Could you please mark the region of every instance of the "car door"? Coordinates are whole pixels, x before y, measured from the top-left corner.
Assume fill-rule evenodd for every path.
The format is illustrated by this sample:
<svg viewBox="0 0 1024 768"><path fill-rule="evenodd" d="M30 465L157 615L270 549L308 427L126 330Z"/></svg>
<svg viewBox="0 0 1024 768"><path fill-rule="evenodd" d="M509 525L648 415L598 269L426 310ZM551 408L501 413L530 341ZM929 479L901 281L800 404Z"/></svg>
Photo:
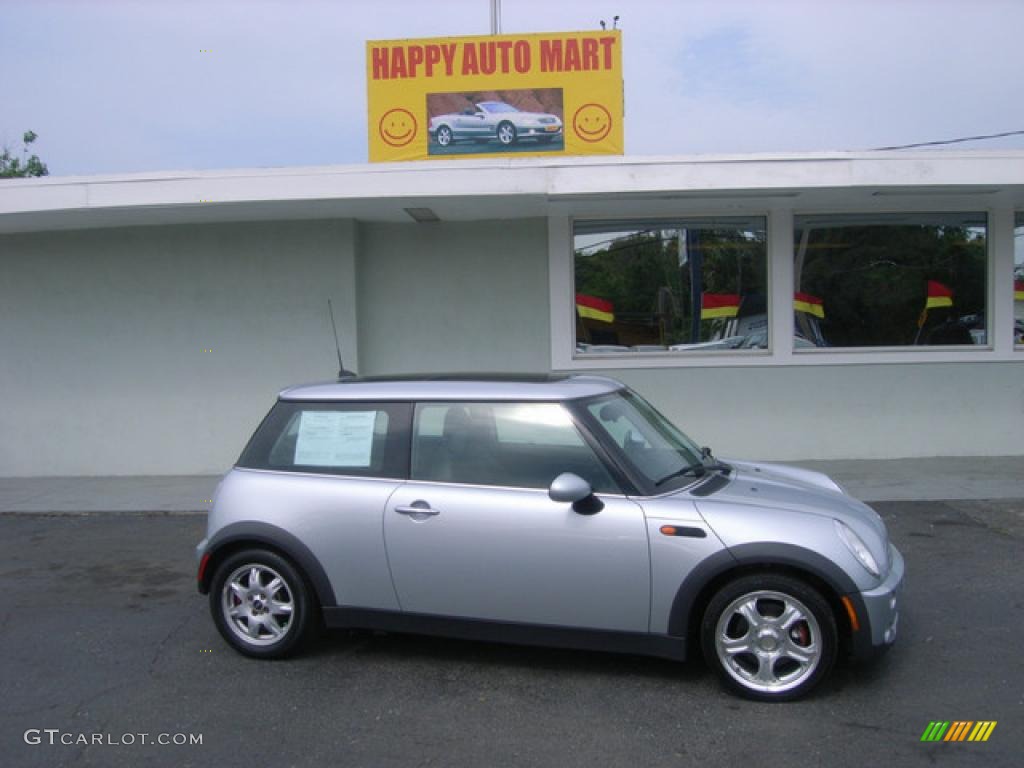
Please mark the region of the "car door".
<svg viewBox="0 0 1024 768"><path fill-rule="evenodd" d="M403 612L603 630L647 631L649 618L650 558L643 509L619 493L614 481L560 404L556 403L420 403L414 418L411 480L394 492L385 509L385 542L394 585ZM552 479L566 470L588 479L601 503L599 511L576 512L571 504L551 501L547 490Z"/></svg>
<svg viewBox="0 0 1024 768"><path fill-rule="evenodd" d="M487 129L483 115L480 111L475 112L466 112L460 113L455 122L457 129L457 133L461 136L479 136L486 133Z"/></svg>

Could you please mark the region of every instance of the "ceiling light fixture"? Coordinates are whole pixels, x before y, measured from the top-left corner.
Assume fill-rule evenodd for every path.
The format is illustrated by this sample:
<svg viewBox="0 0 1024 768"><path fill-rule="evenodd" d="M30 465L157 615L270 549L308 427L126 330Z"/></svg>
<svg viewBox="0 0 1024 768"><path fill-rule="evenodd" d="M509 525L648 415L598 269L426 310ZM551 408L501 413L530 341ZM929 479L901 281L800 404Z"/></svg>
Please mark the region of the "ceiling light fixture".
<svg viewBox="0 0 1024 768"><path fill-rule="evenodd" d="M432 209L424 207L413 207L411 208L404 208L405 213L418 223L436 223L442 221Z"/></svg>

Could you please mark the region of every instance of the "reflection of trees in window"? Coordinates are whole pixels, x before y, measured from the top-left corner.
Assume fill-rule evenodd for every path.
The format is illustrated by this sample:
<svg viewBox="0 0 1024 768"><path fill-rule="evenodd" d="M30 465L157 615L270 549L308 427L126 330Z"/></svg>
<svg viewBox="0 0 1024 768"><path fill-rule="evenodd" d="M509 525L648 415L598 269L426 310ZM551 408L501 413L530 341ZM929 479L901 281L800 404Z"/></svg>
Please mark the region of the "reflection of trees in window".
<svg viewBox="0 0 1024 768"><path fill-rule="evenodd" d="M950 214L946 225L941 215L928 216L924 223L886 224L884 214L867 223L843 224L840 216L830 226L798 218L796 236L796 289L824 298L825 316L820 325L827 342L833 346L892 346L919 343L971 343L971 329L983 329L986 298L986 243L984 217ZM953 290L953 306L925 310L930 279ZM900 221L913 221L915 216L898 216Z"/></svg>
<svg viewBox="0 0 1024 768"><path fill-rule="evenodd" d="M749 306L757 305L763 313L766 278L766 256L764 231L725 227L675 228L608 232L607 238L585 243L578 237L575 253L575 291L609 301L614 305L615 322L611 324L578 320L577 333L579 341L632 345L667 345L719 338L729 324L720 320L700 322L698 338L693 338L693 316L700 313L700 293L731 293L757 298Z"/></svg>

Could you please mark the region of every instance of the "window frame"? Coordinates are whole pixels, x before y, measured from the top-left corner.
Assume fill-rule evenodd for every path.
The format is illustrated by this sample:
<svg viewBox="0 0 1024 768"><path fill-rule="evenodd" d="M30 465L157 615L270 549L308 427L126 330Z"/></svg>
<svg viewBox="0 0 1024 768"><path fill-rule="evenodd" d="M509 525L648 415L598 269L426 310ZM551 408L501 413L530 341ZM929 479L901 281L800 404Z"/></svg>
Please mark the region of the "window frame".
<svg viewBox="0 0 1024 768"><path fill-rule="evenodd" d="M670 368L724 368L837 365L1008 362L1024 360L1024 346L1014 345L1012 330L1013 317L1014 215L1023 208L975 199L928 199L924 192L920 200L897 205L869 204L848 207L781 204L771 208L737 205L726 210L679 205L668 211L669 202L655 201L650 204L651 215L636 215L636 220L748 216L767 216L769 350L722 350L711 352L652 353L638 352L581 357L575 354L574 305L573 225L576 220L597 221L604 219L622 221L627 213L554 213L548 216L548 244L550 335L550 363L552 371L605 371ZM777 344L777 339L791 339L794 331L792 296L794 288L794 217L800 215L827 215L961 212L966 210L984 213L987 218L987 293L986 312L987 344L968 347L921 346L913 347L821 348L795 351L790 344Z"/></svg>

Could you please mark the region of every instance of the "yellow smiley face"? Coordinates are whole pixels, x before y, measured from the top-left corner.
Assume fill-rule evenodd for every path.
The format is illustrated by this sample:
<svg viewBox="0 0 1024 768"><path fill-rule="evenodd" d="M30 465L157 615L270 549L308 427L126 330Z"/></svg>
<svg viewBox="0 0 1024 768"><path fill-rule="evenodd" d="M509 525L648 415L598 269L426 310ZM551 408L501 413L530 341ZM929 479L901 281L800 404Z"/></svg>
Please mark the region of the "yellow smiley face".
<svg viewBox="0 0 1024 768"><path fill-rule="evenodd" d="M385 113L381 118L378 125L379 135L386 144L395 147L401 147L410 143L415 136L418 128L416 119L411 112L402 108L394 108Z"/></svg>
<svg viewBox="0 0 1024 768"><path fill-rule="evenodd" d="M594 103L588 103L580 107L576 112L573 119L573 128L577 136L582 140L591 143L601 141L609 135L612 127L612 116L604 106Z"/></svg>

